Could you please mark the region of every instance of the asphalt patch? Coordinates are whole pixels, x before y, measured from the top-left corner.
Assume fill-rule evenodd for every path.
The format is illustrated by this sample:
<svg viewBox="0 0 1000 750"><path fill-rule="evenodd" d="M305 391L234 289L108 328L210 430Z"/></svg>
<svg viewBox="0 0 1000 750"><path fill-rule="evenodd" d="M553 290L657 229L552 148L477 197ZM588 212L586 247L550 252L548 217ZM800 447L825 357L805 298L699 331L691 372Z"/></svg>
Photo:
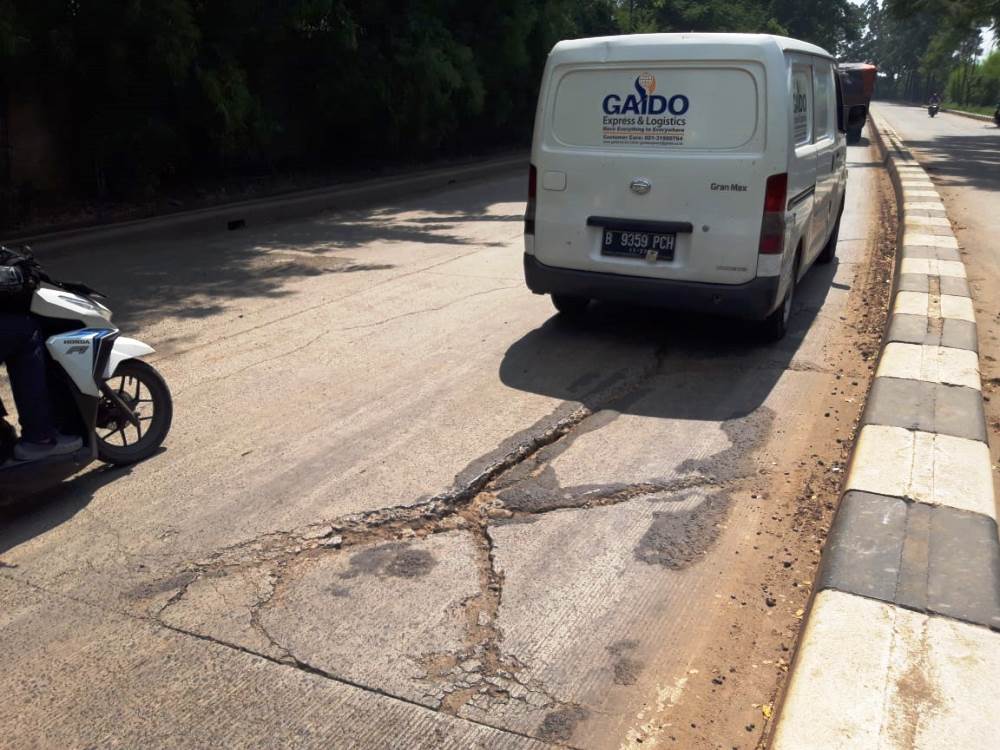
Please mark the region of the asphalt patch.
<svg viewBox="0 0 1000 750"><path fill-rule="evenodd" d="M191 584L198 576L194 571L187 571L153 582L142 584L130 593L134 598L141 599L149 598L159 594L174 591L178 591Z"/></svg>
<svg viewBox="0 0 1000 750"><path fill-rule="evenodd" d="M568 706L548 713L537 731L537 736L545 741L567 742L571 739L579 722L587 718L588 712L580 706Z"/></svg>
<svg viewBox="0 0 1000 750"><path fill-rule="evenodd" d="M362 575L388 576L400 578L418 578L428 575L437 563L436 558L428 551L414 548L408 543L391 543L370 548L357 552L350 558L348 570L341 574L341 578L349 579Z"/></svg>
<svg viewBox="0 0 1000 750"><path fill-rule="evenodd" d="M561 487L555 471L549 464L571 447L573 443L583 435L596 431L610 424L621 415L618 411L602 410L586 418L571 432L558 441L541 449L528 460L521 463L500 480L497 496L507 509L529 513L540 513L559 508L578 507L585 505L589 498L583 497L581 492L570 494ZM544 467L540 472L538 467Z"/></svg>
<svg viewBox="0 0 1000 750"><path fill-rule="evenodd" d="M720 531L719 526L726 516L730 502L730 493L718 492L707 497L694 509L682 512L672 511L654 512L652 523L634 549L635 558L642 562L675 570L686 568L701 558L717 539Z"/></svg>
<svg viewBox="0 0 1000 750"><path fill-rule="evenodd" d="M720 427L730 440L730 447L702 459L687 459L679 465L678 470L684 474L698 474L722 480L737 479L755 471L754 454L766 444L775 420L775 411L763 405L747 416L727 418L721 422Z"/></svg>
<svg viewBox="0 0 1000 750"><path fill-rule="evenodd" d="M621 640L607 647L607 651L613 658L612 666L615 684L626 686L635 684L643 668L643 663L631 656L639 644L633 640Z"/></svg>

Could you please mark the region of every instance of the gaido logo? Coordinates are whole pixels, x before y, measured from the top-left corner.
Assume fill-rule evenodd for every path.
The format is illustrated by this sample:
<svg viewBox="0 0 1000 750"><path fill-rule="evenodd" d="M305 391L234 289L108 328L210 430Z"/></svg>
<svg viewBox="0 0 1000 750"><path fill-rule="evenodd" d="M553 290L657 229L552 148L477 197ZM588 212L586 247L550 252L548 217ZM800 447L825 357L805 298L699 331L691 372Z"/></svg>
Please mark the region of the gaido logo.
<svg viewBox="0 0 1000 750"><path fill-rule="evenodd" d="M654 75L648 72L643 72L635 79L634 86L636 94L627 94L624 98L617 94L608 94L603 101L603 110L605 114L629 114L656 115L663 114L668 111L673 115L683 115L688 111L690 103L688 97L681 95L675 95L669 98L654 93L656 89L656 79Z"/></svg>

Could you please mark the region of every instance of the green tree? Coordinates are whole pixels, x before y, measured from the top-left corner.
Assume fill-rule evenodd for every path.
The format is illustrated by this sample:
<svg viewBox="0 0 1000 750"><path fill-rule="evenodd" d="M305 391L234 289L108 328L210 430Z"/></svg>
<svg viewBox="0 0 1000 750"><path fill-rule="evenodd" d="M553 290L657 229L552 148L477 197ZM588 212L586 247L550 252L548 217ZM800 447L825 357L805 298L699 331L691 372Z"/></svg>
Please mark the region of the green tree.
<svg viewBox="0 0 1000 750"><path fill-rule="evenodd" d="M460 0L287 0L272 3L223 0L0 0L0 94L13 91L45 105L59 150L80 193L110 197L153 193L168 184L271 170L303 170L424 158L439 154L478 152L498 144L525 143L530 135L541 71L551 46L560 39L634 31L734 31L791 34L839 52L859 43L864 17L846 0L485 0L472 3Z"/></svg>
<svg viewBox="0 0 1000 750"><path fill-rule="evenodd" d="M1000 23L1000 0L885 0L885 8L899 18L910 18L923 15L928 15L940 19L942 23L966 30L972 27L980 27L990 23L996 28Z"/></svg>
<svg viewBox="0 0 1000 750"><path fill-rule="evenodd" d="M1000 105L1000 50L994 52L981 63L979 69L982 82L981 94L979 104L985 106L995 106Z"/></svg>
<svg viewBox="0 0 1000 750"><path fill-rule="evenodd" d="M847 0L622 0L616 17L622 29L640 31L694 31L771 33L790 36L815 43L837 53L860 36L863 25L863 14Z"/></svg>

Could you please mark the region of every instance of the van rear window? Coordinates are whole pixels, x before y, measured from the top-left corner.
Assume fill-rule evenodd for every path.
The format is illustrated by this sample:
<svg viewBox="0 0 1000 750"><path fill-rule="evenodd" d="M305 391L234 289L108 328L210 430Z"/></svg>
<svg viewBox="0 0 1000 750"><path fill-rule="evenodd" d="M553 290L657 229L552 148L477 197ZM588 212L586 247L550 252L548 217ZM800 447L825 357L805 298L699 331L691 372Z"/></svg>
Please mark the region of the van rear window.
<svg viewBox="0 0 1000 750"><path fill-rule="evenodd" d="M569 146L707 149L737 149L748 144L755 136L758 120L758 88L754 76L746 69L731 67L645 67L641 68L592 68L572 70L559 79L552 116L552 131L557 141Z"/></svg>

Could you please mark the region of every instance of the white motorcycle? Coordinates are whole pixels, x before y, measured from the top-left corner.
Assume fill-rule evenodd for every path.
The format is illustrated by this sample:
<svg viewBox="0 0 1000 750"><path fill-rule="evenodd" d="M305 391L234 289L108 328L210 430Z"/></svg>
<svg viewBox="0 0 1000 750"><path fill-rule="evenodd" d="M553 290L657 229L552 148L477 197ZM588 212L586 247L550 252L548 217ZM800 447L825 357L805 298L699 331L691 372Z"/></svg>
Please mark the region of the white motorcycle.
<svg viewBox="0 0 1000 750"><path fill-rule="evenodd" d="M46 339L48 384L58 429L64 434L81 436L84 446L73 454L49 457L34 461L18 461L11 458L17 433L2 417L7 413L0 402L0 499L8 501L52 487L96 460L115 465L127 465L146 459L161 447L172 422L172 398L163 377L140 357L153 353L154 349L137 340L123 337L111 322L112 312L98 300L104 296L84 285L44 280L33 293L30 310L40 323Z"/></svg>

